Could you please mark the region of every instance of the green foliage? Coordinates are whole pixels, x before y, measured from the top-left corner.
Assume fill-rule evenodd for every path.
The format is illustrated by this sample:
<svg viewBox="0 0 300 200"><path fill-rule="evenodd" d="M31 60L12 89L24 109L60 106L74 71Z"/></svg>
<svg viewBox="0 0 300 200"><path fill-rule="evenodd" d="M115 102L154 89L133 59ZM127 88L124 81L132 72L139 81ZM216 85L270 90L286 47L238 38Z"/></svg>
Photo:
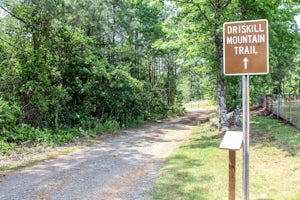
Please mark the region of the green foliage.
<svg viewBox="0 0 300 200"><path fill-rule="evenodd" d="M242 1L227 1L223 2L219 1L212 2L208 1L175 1L167 5L168 8L174 11L170 16L169 20L164 23L164 27L167 37L164 41L155 44L165 50L172 50L178 52L178 57L177 62L181 64L181 72L184 78L180 79L182 84L180 87L185 88L185 92L190 96L189 100L198 100L198 93L212 100L218 100L219 94L216 92L222 91L226 93L226 100L228 111L232 111L240 102L240 80L236 77L222 77L222 67L221 63L222 59L222 25L224 22L259 19L268 19L269 23L270 65L270 74L265 76L252 77L251 82L251 94L252 104L258 96L264 93L280 93L286 87L288 91L297 91L299 87L299 81L295 78L299 76L298 70L295 70L296 65L293 60L299 52L299 39L300 35L293 17L299 13L299 1L266 1L262 0L254 1L240 0ZM196 75L199 79L197 87L193 89L191 83ZM216 86L222 83L224 81L226 87L217 89ZM187 77L191 77L190 81L186 81Z"/></svg>
<svg viewBox="0 0 300 200"><path fill-rule="evenodd" d="M58 2L45 0L33 1L4 0L0 2L1 8L6 15L1 17L0 58L0 140L7 145L5 149L10 149L9 144L14 144L31 146L40 145L53 145L62 144L80 137L91 136L117 130L124 127L138 125L148 121L182 112L182 98L177 98L176 81L177 77L173 54L154 48L152 44L163 38L165 34L162 30L162 23L166 16L161 2L118 0L106 1L96 0L91 2L86 0L72 1L63 0Z"/></svg>
<svg viewBox="0 0 300 200"><path fill-rule="evenodd" d="M83 136L95 134L94 129L101 133L107 130L115 130L183 112L183 101L210 98L216 101L217 84L223 81L226 85L227 105L231 111L240 102L240 98L235 98L240 81L236 78L225 79L220 76L222 23L228 21L257 18L268 18L270 26L270 55L271 75L253 79L251 93L257 95L265 92L280 91L284 80L291 80L284 88L289 91L299 90L297 76L291 72L298 71L298 67L293 67L300 39L293 18L297 13L297 2L261 1L228 1L228 5L218 2L212 3L208 1L182 1L170 2L146 0L113 0L109 1L95 0L62 1L4 0L0 2L1 8L6 15L1 16L0 57L0 140L5 142L34 144L39 143L55 144ZM67 131L68 127L72 131L64 136L55 132Z"/></svg>
<svg viewBox="0 0 300 200"><path fill-rule="evenodd" d="M5 128L7 129L14 126L20 119L17 118L19 118L21 114L20 112L20 108L16 105L15 104L11 105L7 102L1 99L0 100L0 131ZM0 134L1 136L1 132Z"/></svg>
<svg viewBox="0 0 300 200"><path fill-rule="evenodd" d="M6 155L10 155L12 150L14 149L16 145L13 143L7 143L6 141L0 140L0 154Z"/></svg>

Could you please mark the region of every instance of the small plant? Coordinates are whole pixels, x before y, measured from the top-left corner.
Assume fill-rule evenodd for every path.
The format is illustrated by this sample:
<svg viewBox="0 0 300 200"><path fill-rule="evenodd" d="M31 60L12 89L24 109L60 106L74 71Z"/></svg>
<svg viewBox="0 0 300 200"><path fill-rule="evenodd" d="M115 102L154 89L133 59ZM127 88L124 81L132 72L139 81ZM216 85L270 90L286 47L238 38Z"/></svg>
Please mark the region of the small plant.
<svg viewBox="0 0 300 200"><path fill-rule="evenodd" d="M8 143L2 140L0 140L0 154L6 155L10 155L12 150L17 146L13 143Z"/></svg>
<svg viewBox="0 0 300 200"><path fill-rule="evenodd" d="M106 133L107 132L111 132L115 131L120 130L120 124L115 120L107 120L103 125L103 127Z"/></svg>

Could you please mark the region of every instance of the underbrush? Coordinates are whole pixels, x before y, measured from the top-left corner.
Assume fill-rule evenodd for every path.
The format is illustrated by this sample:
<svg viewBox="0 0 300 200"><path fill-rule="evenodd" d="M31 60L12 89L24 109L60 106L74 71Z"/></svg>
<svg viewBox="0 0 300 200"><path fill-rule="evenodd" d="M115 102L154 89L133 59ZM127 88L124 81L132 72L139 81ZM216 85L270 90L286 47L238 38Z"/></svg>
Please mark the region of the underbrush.
<svg viewBox="0 0 300 200"><path fill-rule="evenodd" d="M10 111L4 109L4 115L0 113L0 122L2 117L2 124L0 123L0 154L5 155L9 155L16 149L22 147L35 147L39 146L46 147L53 147L76 141L80 138L86 138L93 137L97 135L114 132L124 128L131 127L136 127L144 124L147 122L143 118L139 118L126 121L126 123L121 125L118 121L112 118L107 120L104 122L95 119L85 121L82 126L73 128L67 127L61 127L56 129L38 128L33 127L27 124L17 124L17 115L12 115ZM166 116L163 117L162 115L153 116L150 121L170 116L173 116L177 114L181 114L182 110L171 108Z"/></svg>
<svg viewBox="0 0 300 200"><path fill-rule="evenodd" d="M84 137L92 137L96 135L112 132L120 129L119 123L114 120L110 120L103 123L98 123L93 127L89 129L85 130L81 127L75 128L61 128L56 130L35 128L27 124L23 124L16 126L10 130L2 129L0 143L0 154L9 155L15 149L21 146L30 147L42 146L47 147L53 147L61 145L68 143L73 142L78 139Z"/></svg>

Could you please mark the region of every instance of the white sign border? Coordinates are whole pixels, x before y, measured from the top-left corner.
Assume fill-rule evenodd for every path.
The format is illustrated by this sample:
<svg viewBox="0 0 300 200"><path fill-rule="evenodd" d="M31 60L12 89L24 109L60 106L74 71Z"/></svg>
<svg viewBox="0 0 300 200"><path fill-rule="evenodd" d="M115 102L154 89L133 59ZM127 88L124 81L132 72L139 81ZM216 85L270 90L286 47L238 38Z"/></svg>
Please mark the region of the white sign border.
<svg viewBox="0 0 300 200"><path fill-rule="evenodd" d="M269 33L268 28L269 30L268 24L268 20L266 19L260 19L256 20L246 20L242 21L226 22L223 25L223 66L222 64L223 70L223 74L226 76L234 76L251 75L264 75L269 74ZM261 22L264 21L266 22L267 31L266 29L267 42L266 40L267 54L267 72L261 73L225 73L225 58L226 60L225 51L225 26L226 24L230 24L241 23Z"/></svg>

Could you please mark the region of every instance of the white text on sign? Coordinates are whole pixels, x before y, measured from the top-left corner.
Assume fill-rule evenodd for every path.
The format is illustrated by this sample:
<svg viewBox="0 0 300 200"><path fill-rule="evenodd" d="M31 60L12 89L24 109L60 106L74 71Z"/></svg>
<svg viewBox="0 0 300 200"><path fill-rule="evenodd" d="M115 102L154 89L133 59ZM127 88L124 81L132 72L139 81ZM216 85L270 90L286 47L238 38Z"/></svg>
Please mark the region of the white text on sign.
<svg viewBox="0 0 300 200"><path fill-rule="evenodd" d="M263 29L261 24L244 24L242 25L235 25L227 26L227 34L225 43L228 45L234 45L234 51L235 55L241 55L258 54L257 47L256 49L256 44L265 43L266 41L266 36L265 31L267 31Z"/></svg>

